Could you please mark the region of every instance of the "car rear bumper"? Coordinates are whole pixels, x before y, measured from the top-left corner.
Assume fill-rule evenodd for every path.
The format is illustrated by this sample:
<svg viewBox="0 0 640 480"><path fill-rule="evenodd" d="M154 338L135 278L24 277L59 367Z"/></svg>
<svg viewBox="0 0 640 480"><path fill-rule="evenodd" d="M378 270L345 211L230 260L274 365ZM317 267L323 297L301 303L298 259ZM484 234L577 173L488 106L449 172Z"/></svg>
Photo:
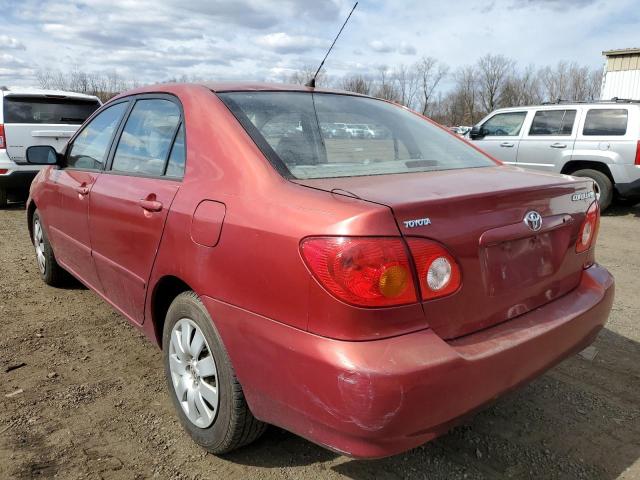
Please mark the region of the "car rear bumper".
<svg viewBox="0 0 640 480"><path fill-rule="evenodd" d="M443 341L431 329L375 341L348 342L319 337L209 298L203 299L222 337L253 413L259 419L274 424L336 451L358 458L372 458L393 455L417 446L447 431L456 421L514 388L539 375L563 359L589 345L606 322L614 298L614 280L603 267L595 265L585 271L579 286L572 292L540 308L497 326L451 341Z"/></svg>
<svg viewBox="0 0 640 480"><path fill-rule="evenodd" d="M30 186L33 179L37 174L39 170L12 170L5 174L0 174L0 188L10 190L28 192Z"/></svg>

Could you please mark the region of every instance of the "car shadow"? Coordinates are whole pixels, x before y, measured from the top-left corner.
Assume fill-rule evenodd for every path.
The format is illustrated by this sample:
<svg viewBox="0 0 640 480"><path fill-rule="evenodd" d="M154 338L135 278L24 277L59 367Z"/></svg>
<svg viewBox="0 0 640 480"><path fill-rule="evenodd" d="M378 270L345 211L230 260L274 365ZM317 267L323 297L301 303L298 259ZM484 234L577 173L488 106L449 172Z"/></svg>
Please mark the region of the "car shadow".
<svg viewBox="0 0 640 480"><path fill-rule="evenodd" d="M616 478L640 458L640 344L605 328L587 352L570 358L530 384L500 399L493 405L442 437L404 454L380 460L362 461L340 456L280 429L270 428L258 442L225 456L227 460L240 464L269 468L304 466L322 462L334 472L356 480L372 478L478 478Z"/></svg>
<svg viewBox="0 0 640 480"><path fill-rule="evenodd" d="M2 210L6 210L10 211L15 210L24 210L26 206L26 205L25 201L15 202L9 201L6 206L1 208Z"/></svg>
<svg viewBox="0 0 640 480"><path fill-rule="evenodd" d="M612 205L603 212L602 211L602 216L613 217L626 216L631 215L635 215L636 217L640 217L640 202L632 206L631 205L617 204L614 202Z"/></svg>

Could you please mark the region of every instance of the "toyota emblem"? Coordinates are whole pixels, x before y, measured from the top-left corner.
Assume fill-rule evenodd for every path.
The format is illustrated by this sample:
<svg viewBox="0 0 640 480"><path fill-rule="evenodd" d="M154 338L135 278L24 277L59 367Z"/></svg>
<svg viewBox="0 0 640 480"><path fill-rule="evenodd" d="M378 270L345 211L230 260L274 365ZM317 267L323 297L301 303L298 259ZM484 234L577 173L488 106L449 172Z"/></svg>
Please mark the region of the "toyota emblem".
<svg viewBox="0 0 640 480"><path fill-rule="evenodd" d="M524 222L531 230L535 232L540 230L542 226L542 216L536 211L531 211L526 214L524 218Z"/></svg>

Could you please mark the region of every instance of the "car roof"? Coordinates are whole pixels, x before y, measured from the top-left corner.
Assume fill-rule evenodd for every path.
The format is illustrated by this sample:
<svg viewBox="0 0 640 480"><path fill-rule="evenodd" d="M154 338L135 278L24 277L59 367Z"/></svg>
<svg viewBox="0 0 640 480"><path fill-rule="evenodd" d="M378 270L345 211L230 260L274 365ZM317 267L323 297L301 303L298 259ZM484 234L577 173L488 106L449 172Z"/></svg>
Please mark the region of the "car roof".
<svg viewBox="0 0 640 480"><path fill-rule="evenodd" d="M98 97L91 95L65 91L57 90L39 89L27 87L2 87L2 93L6 96L12 96L14 95L40 97L52 97L76 99L93 100L99 101Z"/></svg>
<svg viewBox="0 0 640 480"><path fill-rule="evenodd" d="M333 89L319 88L314 88L303 85L277 83L255 82L201 82L199 83L165 83L149 85L123 92L114 98L121 98L127 96L148 93L176 92L181 90L185 91L196 88L205 88L217 93L230 92L239 92L276 91L328 93L365 97L367 96L356 93Z"/></svg>
<svg viewBox="0 0 640 480"><path fill-rule="evenodd" d="M589 108L594 107L605 107L603 108L612 107L620 108L631 107L639 107L640 104L633 101L629 102L625 101L617 101L619 102L613 101L587 102L570 102L550 103L546 103L535 105L526 105L501 108L493 110L491 113L500 112L510 112L537 109L563 109L567 107L577 108L578 107L585 107Z"/></svg>

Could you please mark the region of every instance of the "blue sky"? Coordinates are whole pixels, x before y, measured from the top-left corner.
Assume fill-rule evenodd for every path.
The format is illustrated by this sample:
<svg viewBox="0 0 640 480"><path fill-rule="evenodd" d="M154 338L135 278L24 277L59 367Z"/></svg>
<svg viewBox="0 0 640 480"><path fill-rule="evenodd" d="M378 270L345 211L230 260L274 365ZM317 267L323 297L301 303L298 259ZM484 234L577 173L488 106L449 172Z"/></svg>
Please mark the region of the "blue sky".
<svg viewBox="0 0 640 480"><path fill-rule="evenodd" d="M125 78L147 83L185 75L213 80L281 80L297 68L318 63L352 5L350 0L82 0L0 0L0 84L35 85L35 72L39 69L70 69L76 67L86 71L115 71ZM554 64L561 60L574 61L594 68L603 65L602 50L640 46L640 0L553 0L421 1L361 0L351 22L326 65L327 73L338 77L348 72L373 73L382 65L412 64L421 56L433 56L447 63L452 69L473 62L486 53L499 53L514 58L520 66Z"/></svg>

